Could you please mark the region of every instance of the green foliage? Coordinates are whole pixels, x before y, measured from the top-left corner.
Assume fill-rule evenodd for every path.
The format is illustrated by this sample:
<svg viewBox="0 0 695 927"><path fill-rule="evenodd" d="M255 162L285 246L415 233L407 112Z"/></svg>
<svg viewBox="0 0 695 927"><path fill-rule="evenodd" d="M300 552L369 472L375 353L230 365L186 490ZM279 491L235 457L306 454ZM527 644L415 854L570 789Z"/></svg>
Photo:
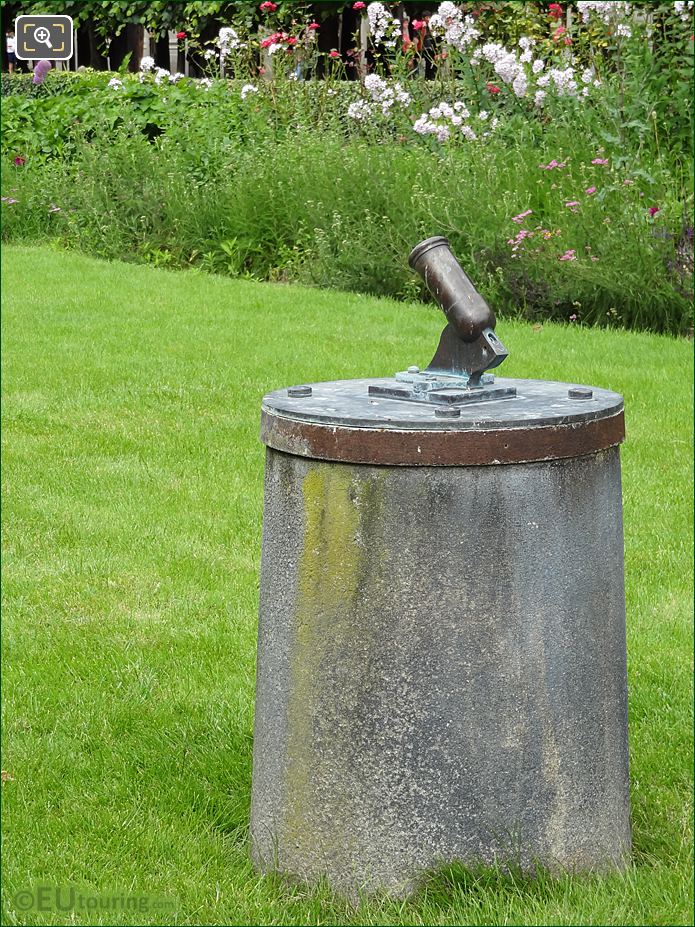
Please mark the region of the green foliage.
<svg viewBox="0 0 695 927"><path fill-rule="evenodd" d="M570 46L557 43L557 21L537 4L493 3L477 10L478 43L533 37L544 75L564 73L574 55L573 92L547 81L519 94L484 57L472 64L469 49L450 49L433 81L415 79L407 51L397 48L379 59L378 68L393 75L382 87L409 100L383 106L364 83L341 80L345 66L321 53L305 19L287 21L300 7L285 3L263 20L269 29L287 28L297 42L274 52L271 74L260 75L256 6L247 3L236 8L240 46L227 55L224 68L237 79L198 81L158 75L51 74L38 88L22 76L2 81L4 234L7 241L43 232L65 244L105 256L274 280L292 280L403 298L418 295L415 281L403 270L403 255L417 238L438 232L448 235L498 311L536 320L552 318L682 333L692 327L692 89L690 25L667 3L654 4L622 30L592 13L586 23L575 15ZM469 136L456 131L418 133L416 120L441 103L469 108ZM312 74L323 61L326 80L292 81L298 61ZM225 15L224 4L206 4L209 16ZM131 17L140 7L129 4L112 8ZM220 71L211 43L210 75ZM541 86L549 90L539 104L533 91ZM194 35L195 3L186 8Z"/></svg>
<svg viewBox="0 0 695 927"><path fill-rule="evenodd" d="M214 81L207 90L192 80L161 83L124 77L122 88L104 87L106 75L92 74L81 81L49 76L40 95L3 97L4 195L19 202L3 205L3 237L9 241L41 234L101 256L274 280L287 280L405 298L423 295L402 259L415 241L433 233L445 234L499 313L538 320L575 317L578 323L644 328L681 333L692 326L692 226L686 211L691 195L692 167L676 154L650 145L628 151L595 109L579 106L542 126L499 106L500 124L487 140L448 146L417 136L407 124L358 124L346 117L347 106L362 93L357 83L268 81L242 99L239 82ZM446 92L455 100L462 86L413 81L410 87L423 113ZM522 226L511 219L530 208L532 214ZM539 167L554 159L566 166L549 171ZM516 248L514 238L523 226L527 236Z"/></svg>

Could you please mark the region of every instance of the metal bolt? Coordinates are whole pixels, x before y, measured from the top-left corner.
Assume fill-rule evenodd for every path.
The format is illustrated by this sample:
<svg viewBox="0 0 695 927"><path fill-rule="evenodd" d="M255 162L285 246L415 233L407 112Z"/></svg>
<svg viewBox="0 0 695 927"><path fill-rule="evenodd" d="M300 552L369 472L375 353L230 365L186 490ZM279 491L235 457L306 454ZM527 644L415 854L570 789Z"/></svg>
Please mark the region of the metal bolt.
<svg viewBox="0 0 695 927"><path fill-rule="evenodd" d="M289 397L296 398L307 397L312 395L312 387L308 386L297 386L288 388L287 392Z"/></svg>
<svg viewBox="0 0 695 927"><path fill-rule="evenodd" d="M460 417L462 411L458 408L437 408L433 411L436 417L449 418L455 418Z"/></svg>
<svg viewBox="0 0 695 927"><path fill-rule="evenodd" d="M591 399L593 395L593 391L591 389L580 387L577 387L568 389L568 398L579 399Z"/></svg>
<svg viewBox="0 0 695 927"><path fill-rule="evenodd" d="M420 370L419 366L413 365L412 365L408 367L407 372L411 374L419 374Z"/></svg>

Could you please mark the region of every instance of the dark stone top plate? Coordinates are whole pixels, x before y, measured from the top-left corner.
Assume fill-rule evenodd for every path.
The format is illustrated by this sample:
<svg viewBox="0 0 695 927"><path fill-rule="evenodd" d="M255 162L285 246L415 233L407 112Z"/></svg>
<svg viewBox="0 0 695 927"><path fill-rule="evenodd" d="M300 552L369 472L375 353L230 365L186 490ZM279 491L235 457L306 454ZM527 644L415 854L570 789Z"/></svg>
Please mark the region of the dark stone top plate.
<svg viewBox="0 0 695 927"><path fill-rule="evenodd" d="M390 378L343 380L311 384L312 395L304 397L289 397L287 388L268 393L263 400L263 410L273 415L308 423L322 423L349 428L392 430L460 431L526 428L588 422L617 415L623 408L623 397L614 392L591 387L593 394L591 399L568 398L568 390L583 385L550 381L496 378L494 385L500 387L516 387L516 397L461 404L459 418L441 418L435 415L435 409L442 407L425 401L408 401L368 395L368 386L375 384L403 387L402 383Z"/></svg>

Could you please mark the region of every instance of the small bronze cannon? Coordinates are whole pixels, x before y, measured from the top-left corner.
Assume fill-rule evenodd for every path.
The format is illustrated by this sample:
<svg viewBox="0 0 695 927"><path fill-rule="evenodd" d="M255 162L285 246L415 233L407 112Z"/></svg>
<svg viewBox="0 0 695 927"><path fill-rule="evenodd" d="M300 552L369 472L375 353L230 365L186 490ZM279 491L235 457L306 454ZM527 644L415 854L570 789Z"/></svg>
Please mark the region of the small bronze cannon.
<svg viewBox="0 0 695 927"><path fill-rule="evenodd" d="M483 371L499 366L509 353L494 333L495 315L457 261L446 238L436 235L417 244L409 256L409 265L422 276L428 288L438 302L449 323L442 333L438 349L426 370L432 373L466 375L468 388L480 388Z"/></svg>
<svg viewBox="0 0 695 927"><path fill-rule="evenodd" d="M447 317L448 323L442 333L436 353L426 369L414 366L395 374L396 383L373 384L368 388L371 395L411 401L423 401L452 407L465 403L516 397L516 387L508 385L494 385L495 377L485 372L502 363L509 353L494 332L495 316L457 261L446 238L437 236L422 241L411 251L409 265L420 274Z"/></svg>

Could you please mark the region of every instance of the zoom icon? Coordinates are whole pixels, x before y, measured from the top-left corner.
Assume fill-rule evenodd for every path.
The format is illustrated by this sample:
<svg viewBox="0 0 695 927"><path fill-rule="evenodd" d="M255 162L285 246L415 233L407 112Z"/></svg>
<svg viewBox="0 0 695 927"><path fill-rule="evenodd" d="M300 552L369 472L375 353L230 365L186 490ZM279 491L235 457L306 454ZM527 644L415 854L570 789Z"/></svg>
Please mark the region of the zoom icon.
<svg viewBox="0 0 695 927"><path fill-rule="evenodd" d="M56 61L64 61L70 59L73 53L73 19L66 15L19 15L15 22L15 52L17 59L24 60L50 59Z"/></svg>

